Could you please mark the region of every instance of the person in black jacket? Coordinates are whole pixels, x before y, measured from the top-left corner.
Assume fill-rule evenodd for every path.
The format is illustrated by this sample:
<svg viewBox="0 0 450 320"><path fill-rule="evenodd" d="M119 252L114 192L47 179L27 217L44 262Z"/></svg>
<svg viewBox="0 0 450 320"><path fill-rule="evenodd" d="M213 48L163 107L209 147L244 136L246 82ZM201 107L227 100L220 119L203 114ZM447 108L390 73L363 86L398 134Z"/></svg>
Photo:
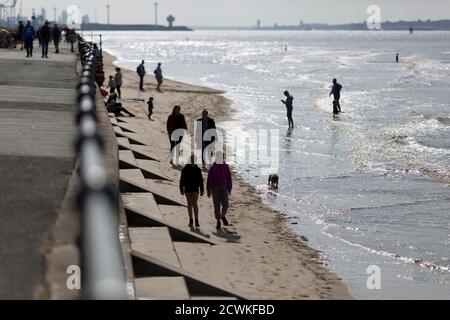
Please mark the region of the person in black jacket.
<svg viewBox="0 0 450 320"><path fill-rule="evenodd" d="M182 144L183 136L180 137L176 134L180 134L180 130L187 131L187 126L186 121L184 116L181 112L181 106L175 105L172 112L169 116L167 120L166 127L168 135L170 142L170 144L172 155L170 163L173 164L178 162L179 157L180 153L180 148L179 144ZM173 137L174 132L176 136Z"/></svg>
<svg viewBox="0 0 450 320"><path fill-rule="evenodd" d="M181 195L185 195L187 200L188 207L189 221L189 226L193 228L193 213L195 217L195 227L198 228L200 227L198 214L199 214L198 202L199 194L202 196L204 195L204 183L202 174L200 169L195 163L195 158L193 154L191 157L191 163L187 164L183 169L181 173L180 181L179 186Z"/></svg>
<svg viewBox="0 0 450 320"><path fill-rule="evenodd" d="M16 47L18 43L19 44L21 45L20 51L24 49L23 35L23 31L25 27L22 21L19 21L19 24L17 30Z"/></svg>
<svg viewBox="0 0 450 320"><path fill-rule="evenodd" d="M205 133L209 130L215 130L216 128L215 120L208 116L210 115L206 109L202 111L202 118L198 119L197 120L198 135L197 136L199 140L198 143L199 147L201 144L202 148L202 160L203 166L204 168L206 163L205 158L205 153L204 155L205 150L209 145L215 141L215 137L212 137L211 141L206 141L209 139L205 139ZM200 133L200 127L201 129L201 136Z"/></svg>
<svg viewBox="0 0 450 320"><path fill-rule="evenodd" d="M59 48L59 44L61 40L62 33L61 30L56 23L55 23L52 30L52 37L55 48L55 52L56 54L60 53Z"/></svg>
<svg viewBox="0 0 450 320"><path fill-rule="evenodd" d="M51 37L52 32L49 26L49 22L47 20L40 30L40 36L42 48L42 58L48 58L48 52L49 44Z"/></svg>

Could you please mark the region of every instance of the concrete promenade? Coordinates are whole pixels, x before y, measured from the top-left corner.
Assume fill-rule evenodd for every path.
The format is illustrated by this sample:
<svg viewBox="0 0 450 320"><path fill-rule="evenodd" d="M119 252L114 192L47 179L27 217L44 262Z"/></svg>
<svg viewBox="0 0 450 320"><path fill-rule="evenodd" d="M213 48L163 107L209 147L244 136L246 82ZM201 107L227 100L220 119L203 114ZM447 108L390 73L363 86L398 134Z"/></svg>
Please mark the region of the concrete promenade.
<svg viewBox="0 0 450 320"><path fill-rule="evenodd" d="M36 299L37 290L45 280L46 268L45 247L50 231L56 220L58 211L61 206L75 162L74 143L76 136L75 117L75 89L77 81L76 66L76 55L63 46L61 54L55 55L50 47L49 59L42 59L36 42L34 58L26 58L25 51L0 49L0 236L0 299Z"/></svg>

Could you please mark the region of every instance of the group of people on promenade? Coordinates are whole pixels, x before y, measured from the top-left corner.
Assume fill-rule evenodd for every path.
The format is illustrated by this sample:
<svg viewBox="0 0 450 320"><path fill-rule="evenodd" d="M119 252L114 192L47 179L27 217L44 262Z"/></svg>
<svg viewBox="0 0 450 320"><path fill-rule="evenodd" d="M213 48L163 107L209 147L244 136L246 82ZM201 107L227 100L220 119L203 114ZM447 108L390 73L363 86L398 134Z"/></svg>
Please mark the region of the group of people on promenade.
<svg viewBox="0 0 450 320"><path fill-rule="evenodd" d="M48 58L49 44L53 42L55 49L55 54L60 53L59 45L62 38L63 30L55 23L52 28L47 20L37 31L36 31L29 19L24 26L21 20L17 28L16 46L20 45L22 51L25 48L27 54L27 58L33 57L34 40L37 38L42 49L42 58ZM67 42L71 43L71 51L74 52L74 44L76 40L76 31L66 28L64 30Z"/></svg>
<svg viewBox="0 0 450 320"><path fill-rule="evenodd" d="M337 79L333 79L333 83L331 91L329 95L331 97L333 94L333 115L335 116L341 113L340 99L343 86L337 82ZM287 99L281 101L286 107L287 111L287 115L289 130L291 130L294 128L293 113L293 104L294 98L287 90L283 92Z"/></svg>
<svg viewBox="0 0 450 320"><path fill-rule="evenodd" d="M145 62L143 59L141 63L137 68L136 71L138 75L140 80L139 83L139 89L144 92L144 78L147 73L146 72L145 66ZM162 65L163 64L159 63L154 71L154 75L157 82L157 85L156 90L161 93L161 87L163 83L163 78Z"/></svg>

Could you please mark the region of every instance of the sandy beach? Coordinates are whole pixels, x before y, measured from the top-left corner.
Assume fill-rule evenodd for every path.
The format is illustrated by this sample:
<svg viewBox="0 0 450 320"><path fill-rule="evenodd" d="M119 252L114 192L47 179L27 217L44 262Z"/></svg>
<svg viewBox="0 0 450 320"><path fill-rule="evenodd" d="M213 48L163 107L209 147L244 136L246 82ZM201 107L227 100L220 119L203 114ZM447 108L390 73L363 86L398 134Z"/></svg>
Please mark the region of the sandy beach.
<svg viewBox="0 0 450 320"><path fill-rule="evenodd" d="M319 252L311 248L297 235L288 230L288 226L293 223L301 225L301 221L287 218L281 213L273 210L262 204L255 189L234 174L234 189L231 198L228 216L231 223L226 232L216 232L211 199L205 196L199 199L201 232L219 245L197 247L185 246L181 243L176 244L182 268L199 275L216 283L229 287L251 299L350 299L351 295L339 277L325 268L321 262ZM220 91L169 80L164 81L162 94L155 91L156 85L152 72L155 66L146 64L147 74L145 81L145 92L138 91L138 78L134 70L123 70L122 102L124 106L138 116L132 120L133 129L140 138L153 148L153 153L164 159L158 164L160 172L173 181L161 183L160 188L174 197L180 197L177 186L181 172L169 164L170 156L169 143L165 127L167 118L175 104L181 105L190 132L192 134L194 121L200 117L202 110L206 108L219 126L233 114L231 104ZM188 228L188 216L185 208L167 207L163 212L164 218L169 222L184 228ZM104 53L105 76L114 75L115 57ZM147 101L150 96L154 97L154 106L153 121L149 121L146 114L147 104L141 100ZM207 171L202 171L206 180Z"/></svg>

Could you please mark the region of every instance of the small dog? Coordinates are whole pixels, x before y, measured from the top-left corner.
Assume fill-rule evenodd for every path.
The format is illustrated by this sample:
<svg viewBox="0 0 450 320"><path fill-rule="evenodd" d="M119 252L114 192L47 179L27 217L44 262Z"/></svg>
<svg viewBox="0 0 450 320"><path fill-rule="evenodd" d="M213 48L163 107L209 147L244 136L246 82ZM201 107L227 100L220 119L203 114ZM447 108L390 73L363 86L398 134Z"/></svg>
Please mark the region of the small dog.
<svg viewBox="0 0 450 320"><path fill-rule="evenodd" d="M278 189L279 178L278 174L271 174L270 176L269 174L268 183L269 187L274 189Z"/></svg>

